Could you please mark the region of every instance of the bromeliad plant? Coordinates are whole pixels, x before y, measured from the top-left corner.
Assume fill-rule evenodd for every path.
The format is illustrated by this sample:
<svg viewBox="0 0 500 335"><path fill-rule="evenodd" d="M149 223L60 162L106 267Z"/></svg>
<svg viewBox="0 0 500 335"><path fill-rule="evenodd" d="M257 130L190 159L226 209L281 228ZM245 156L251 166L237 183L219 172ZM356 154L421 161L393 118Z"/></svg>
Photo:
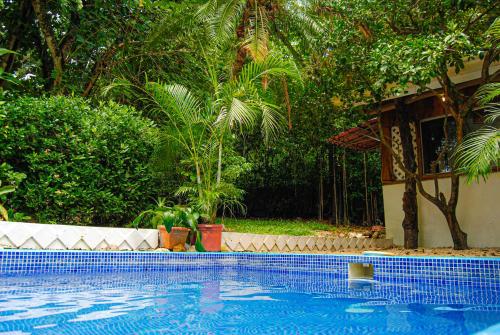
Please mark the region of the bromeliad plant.
<svg viewBox="0 0 500 335"><path fill-rule="evenodd" d="M201 241L201 235L198 229L198 222L200 218L200 214L196 211L189 207L179 205L167 206L166 202L164 198L160 198L157 203L155 208L141 212L129 226L137 229L141 226L147 228L158 228L158 226L163 225L169 234L171 232L173 227L183 227L191 229L191 234L195 234L195 247L197 251L205 251Z"/></svg>

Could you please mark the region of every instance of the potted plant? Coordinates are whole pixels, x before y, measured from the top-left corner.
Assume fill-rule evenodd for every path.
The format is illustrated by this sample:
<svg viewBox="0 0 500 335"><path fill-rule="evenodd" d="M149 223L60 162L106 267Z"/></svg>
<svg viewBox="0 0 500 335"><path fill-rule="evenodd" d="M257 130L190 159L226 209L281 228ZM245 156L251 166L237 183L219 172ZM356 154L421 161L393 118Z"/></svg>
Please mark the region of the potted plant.
<svg viewBox="0 0 500 335"><path fill-rule="evenodd" d="M203 241L203 245L206 251L217 252L221 251L222 234L223 226L224 225L218 224L203 223L198 225L198 229L201 235L201 240Z"/></svg>
<svg viewBox="0 0 500 335"><path fill-rule="evenodd" d="M185 251L185 245L190 231L195 238L189 239L190 243L193 239L197 251L205 251L201 242L201 234L198 229L198 222L200 215L189 207L179 206L165 206L165 199L158 199L156 208L144 211L137 216L130 225L137 228L141 225L159 230L160 243L160 247L170 249L181 251Z"/></svg>

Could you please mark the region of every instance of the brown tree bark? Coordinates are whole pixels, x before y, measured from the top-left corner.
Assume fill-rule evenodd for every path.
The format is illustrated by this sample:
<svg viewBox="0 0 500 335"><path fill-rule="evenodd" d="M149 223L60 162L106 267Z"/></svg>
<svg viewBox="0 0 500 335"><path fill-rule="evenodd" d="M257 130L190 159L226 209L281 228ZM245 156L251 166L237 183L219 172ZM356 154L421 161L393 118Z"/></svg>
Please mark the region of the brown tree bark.
<svg viewBox="0 0 500 335"><path fill-rule="evenodd" d="M55 76L51 86L57 91L60 90L61 85L63 76L63 57L48 17L47 14L46 4L46 0L32 0L32 4L38 23L39 28L44 38L50 53L54 68Z"/></svg>
<svg viewBox="0 0 500 335"><path fill-rule="evenodd" d="M239 25L236 30L237 37L240 44L237 51L235 60L232 66L232 76L233 78L237 77L244 65L247 55L247 51L243 43L245 39L245 31L247 26L249 22L250 10L253 3L249 0L248 0L245 6L241 20Z"/></svg>
<svg viewBox="0 0 500 335"><path fill-rule="evenodd" d="M330 186L331 192L331 212L330 223L336 225L339 223L338 204L337 195L337 191L336 164L334 144L328 145L329 167Z"/></svg>
<svg viewBox="0 0 500 335"><path fill-rule="evenodd" d="M367 160L366 156L367 156L366 152L363 152L363 160L364 180L365 201L365 214L366 218L365 218L368 225L368 226L372 226L373 222L372 221L372 216L370 212L370 207L368 193L368 188L367 167Z"/></svg>
<svg viewBox="0 0 500 335"><path fill-rule="evenodd" d="M109 61L116 53L118 48L122 48L126 45L123 42L117 45L119 46L114 46L108 49L101 57L101 58L96 61L92 69L90 77L85 86L84 92L82 94L83 98L89 96L93 89L97 81L101 75L106 69Z"/></svg>
<svg viewBox="0 0 500 335"><path fill-rule="evenodd" d="M324 206L324 192L323 163L324 157L322 148L319 149L318 158L318 168L319 172L318 187L318 220L323 220Z"/></svg>
<svg viewBox="0 0 500 335"><path fill-rule="evenodd" d="M416 180L412 174L405 173L405 190L403 196L403 204L404 218L402 224L404 232L404 247L407 249L414 249L418 247L418 215L417 192ZM396 107L397 122L399 127L401 139L403 157L403 161L406 168L414 174L417 168L414 152L412 137L410 127L410 123L411 119L408 111L406 111L402 102L397 102Z"/></svg>
<svg viewBox="0 0 500 335"><path fill-rule="evenodd" d="M454 245L454 249L459 250L463 250L468 248L467 234L461 230L459 223L456 216L456 210L452 208L447 208L447 212L445 214L444 212L447 222L452 238Z"/></svg>

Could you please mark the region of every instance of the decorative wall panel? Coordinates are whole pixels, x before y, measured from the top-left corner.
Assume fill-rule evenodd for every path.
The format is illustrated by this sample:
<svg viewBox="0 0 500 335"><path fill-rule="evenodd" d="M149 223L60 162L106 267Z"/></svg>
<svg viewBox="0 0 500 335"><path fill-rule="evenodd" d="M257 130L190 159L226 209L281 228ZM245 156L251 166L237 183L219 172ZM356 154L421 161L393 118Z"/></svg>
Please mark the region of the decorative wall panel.
<svg viewBox="0 0 500 335"><path fill-rule="evenodd" d="M398 156L401 161L403 161L402 146L400 131L398 126L391 126L391 141L392 151ZM392 157L392 170L395 180L404 180L405 173L399 166L395 157ZM412 138L412 143L414 152L414 156L418 167L418 157L416 129L415 123L411 121L410 126L410 130Z"/></svg>
<svg viewBox="0 0 500 335"><path fill-rule="evenodd" d="M265 235L228 232L223 232L222 243L223 247L229 251L279 252L310 252L335 251L345 249L365 250L366 249L386 249L393 246L392 239L351 238L331 237L299 236L277 235Z"/></svg>
<svg viewBox="0 0 500 335"><path fill-rule="evenodd" d="M153 229L114 228L102 227L77 226L16 222L8 222L0 221L0 247L32 249L50 249L103 250L141 250L154 249L158 247L158 231Z"/></svg>

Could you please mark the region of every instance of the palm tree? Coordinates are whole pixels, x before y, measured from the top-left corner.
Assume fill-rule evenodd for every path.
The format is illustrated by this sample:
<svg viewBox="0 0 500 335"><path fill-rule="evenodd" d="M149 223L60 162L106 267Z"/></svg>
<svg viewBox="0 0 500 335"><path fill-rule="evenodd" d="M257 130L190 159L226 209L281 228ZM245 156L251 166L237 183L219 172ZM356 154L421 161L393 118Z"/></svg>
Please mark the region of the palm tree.
<svg viewBox="0 0 500 335"><path fill-rule="evenodd" d="M294 38L299 39L305 44L317 37L323 30L309 4L302 2L278 0L208 0L199 10L198 15L208 30L209 36L220 46L232 47L236 46L236 56L232 65L232 75L236 78L248 58L257 62L264 60L270 52L271 36L288 50L298 63L302 63L302 57L294 45L295 43L289 35L293 33Z"/></svg>
<svg viewBox="0 0 500 335"><path fill-rule="evenodd" d="M179 85L164 85L157 83L150 83L145 87L146 99L152 110L167 116L168 121L165 128L164 137L165 148L157 161L171 160L173 151L182 152L187 156L183 162L194 167L196 177L194 185L190 183L179 188L176 194L189 196L212 223L218 210L222 206L239 205L239 200L243 193L230 182L223 179L223 161L224 145L230 135L237 131L242 131L259 125L264 139L266 143L276 137L282 128L283 118L277 107L272 101L272 96L266 93L266 84L275 77L289 77L300 81L300 74L294 62L271 52L264 60L245 64L238 76L223 82L212 61L207 61L207 70L212 86L208 99L204 102L189 91L186 87ZM261 80L265 77L266 81Z"/></svg>

